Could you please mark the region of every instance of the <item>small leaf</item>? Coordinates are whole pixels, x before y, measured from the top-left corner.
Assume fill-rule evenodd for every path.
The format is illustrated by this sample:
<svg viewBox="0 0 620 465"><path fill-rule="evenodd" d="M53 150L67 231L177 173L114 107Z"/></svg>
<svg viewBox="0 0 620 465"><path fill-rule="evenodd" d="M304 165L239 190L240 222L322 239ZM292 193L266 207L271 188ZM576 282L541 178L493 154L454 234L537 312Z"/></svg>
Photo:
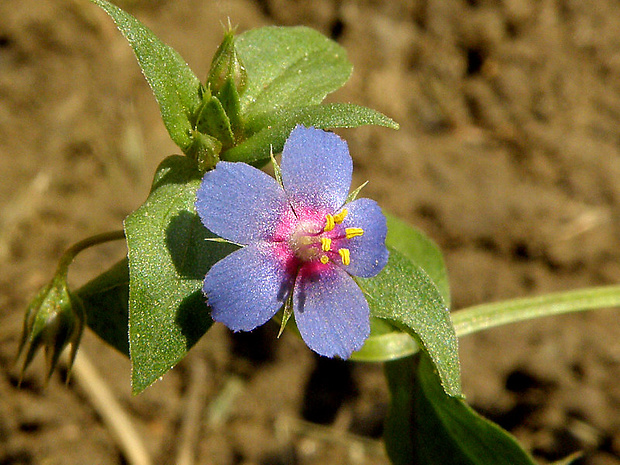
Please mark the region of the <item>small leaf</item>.
<svg viewBox="0 0 620 465"><path fill-rule="evenodd" d="M255 120L265 114L279 110L321 103L326 95L340 88L350 77L352 69L345 50L335 42L316 31L306 27L265 27L248 31L236 37L235 47L241 61L245 67L247 77L244 90L241 96L241 110L246 119L246 128L261 128L263 124L257 124Z"/></svg>
<svg viewBox="0 0 620 465"><path fill-rule="evenodd" d="M87 283L76 291L76 295L81 298L86 315L86 322L92 331L107 343L125 355L129 356L128 325L129 275L127 258L124 258L100 275Z"/></svg>
<svg viewBox="0 0 620 465"><path fill-rule="evenodd" d="M356 278L365 295L371 309L371 316L387 320L396 327L414 337L416 341L429 355L437 368L446 393L452 396L461 396L459 359L458 354L458 341L452 325L449 312L437 288L426 273L395 249L390 249L390 257L388 263L376 277L366 279Z"/></svg>
<svg viewBox="0 0 620 465"><path fill-rule="evenodd" d="M172 48L164 43L151 31L131 15L105 0L90 0L111 15L118 28L128 41L134 52L144 75L152 90L159 104L162 117L171 138L185 153L192 144L191 135L192 125L190 120L201 101L201 85L199 80L179 54Z"/></svg>
<svg viewBox="0 0 620 465"><path fill-rule="evenodd" d="M275 153L281 152L285 141L297 124L323 129L340 128L350 128L374 124L398 130L399 125L386 116L372 109L352 104L334 103L336 104L314 105L290 109L266 115L261 121L262 129L237 146L221 154L221 159L229 161L240 161L253 164L265 163L270 158L270 148Z"/></svg>
<svg viewBox="0 0 620 465"><path fill-rule="evenodd" d="M207 240L214 237L202 224L195 212L195 194L201 180L201 175L194 161L186 157L172 156L162 162L156 173L151 193L146 202L125 220L125 230L127 238L130 282L129 291L129 336L132 367L132 385L134 393L139 393L174 366L210 327L212 322L201 288L204 277L212 265L237 248L230 244Z"/></svg>
<svg viewBox="0 0 620 465"><path fill-rule="evenodd" d="M472 410L464 400L446 395L432 363L425 354L421 353L419 358L412 357L386 363L386 374L391 395L391 400L384 435L388 455L394 465L536 465L533 460L510 434Z"/></svg>

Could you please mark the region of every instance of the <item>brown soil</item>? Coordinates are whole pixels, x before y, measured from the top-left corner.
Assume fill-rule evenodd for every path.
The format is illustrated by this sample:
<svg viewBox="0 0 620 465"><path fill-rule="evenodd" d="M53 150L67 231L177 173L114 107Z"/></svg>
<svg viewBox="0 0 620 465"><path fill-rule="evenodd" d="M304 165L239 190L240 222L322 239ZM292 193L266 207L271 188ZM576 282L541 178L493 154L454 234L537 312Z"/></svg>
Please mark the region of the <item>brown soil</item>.
<svg viewBox="0 0 620 465"><path fill-rule="evenodd" d="M345 46L356 69L352 80L333 99L375 107L401 123L401 131L367 128L345 131L357 167L355 182L370 181L365 193L430 234L445 251L456 309L485 301L620 282L620 4L614 0L452 0L380 1L119 0L119 4L134 14L183 55L200 77L205 75L228 18L242 30L269 24L313 26ZM38 359L18 390L13 362L26 303L51 276L62 249L84 236L120 227L124 217L144 200L155 165L165 156L177 151L167 136L153 98L127 45L107 16L85 0L0 0L0 243L0 464L126 464L114 440L77 383L65 386L56 375L44 390L42 361ZM359 438L378 438L388 398L379 365L351 365L314 358L300 341L288 335L277 341L272 327L239 338L216 326L180 366L137 398L130 395L128 361L88 334L83 346L138 427L156 463L174 463L187 395L194 385L193 366L205 367L205 406L197 464L388 463L380 448ZM617 311L604 310L505 327L461 340L465 393L475 407L513 432L544 463L579 449L588 451L581 465L620 465L620 326ZM73 265L72 280L77 285L93 277L124 253L111 245L88 252ZM233 400L219 409L224 393Z"/></svg>

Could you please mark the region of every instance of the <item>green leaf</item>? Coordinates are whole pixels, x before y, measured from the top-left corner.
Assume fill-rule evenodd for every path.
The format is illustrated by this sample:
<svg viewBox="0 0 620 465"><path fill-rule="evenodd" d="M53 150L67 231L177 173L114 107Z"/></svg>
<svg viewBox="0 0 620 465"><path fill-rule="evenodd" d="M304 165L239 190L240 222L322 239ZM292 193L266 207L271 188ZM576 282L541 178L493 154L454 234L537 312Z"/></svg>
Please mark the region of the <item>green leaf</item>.
<svg viewBox="0 0 620 465"><path fill-rule="evenodd" d="M450 294L446 269L442 254L436 244L421 232L402 221L386 213L388 228L386 244L402 253L406 257L425 271L436 285L444 300L449 306ZM357 361L378 362L393 360L415 354L419 350L419 346L411 336L385 321L372 317L371 322L371 333L361 350L355 353L352 358Z"/></svg>
<svg viewBox="0 0 620 465"><path fill-rule="evenodd" d="M459 359L458 354L458 341L452 325L449 312L438 289L426 273L395 249L390 249L390 257L388 263L376 277L366 279L356 278L370 305L371 316L383 319L412 336L416 341L429 355L437 368L446 393L452 396L461 396Z"/></svg>
<svg viewBox="0 0 620 465"><path fill-rule="evenodd" d="M213 324L201 290L202 279L213 264L237 248L231 244L205 240L214 237L201 223L195 212L195 194L201 180L201 175L192 159L180 156L171 156L162 162L156 173L151 193L145 203L125 220L125 229L128 245L130 285L129 302L129 336L132 365L132 386L135 393L139 393L174 366L209 328Z"/></svg>
<svg viewBox="0 0 620 465"><path fill-rule="evenodd" d="M162 117L171 138L185 153L192 144L191 135L192 125L190 120L201 101L201 85L199 80L179 54L175 50L158 39L153 32L128 13L105 0L90 0L109 14L134 51L143 73L153 92L159 104Z"/></svg>
<svg viewBox="0 0 620 465"><path fill-rule="evenodd" d="M442 252L436 244L422 232L399 219L391 215L386 214L388 229L388 235L386 241L387 245L397 250L414 263L425 271L436 285L444 300L444 301L449 308L451 300L447 269L444 261Z"/></svg>
<svg viewBox="0 0 620 465"><path fill-rule="evenodd" d="M235 42L236 50L247 74L245 88L241 96L241 108L246 120L246 127L252 132L252 128L262 127L262 123L257 126L254 121L264 114L284 109L316 104L320 103L326 95L340 88L350 77L353 65L348 61L346 51L336 43L314 30L306 27L264 27L248 31L236 37Z"/></svg>
<svg viewBox="0 0 620 465"><path fill-rule="evenodd" d="M399 125L386 116L372 109L352 104L334 103L336 104L314 105L288 109L265 115L261 121L263 128L242 143L221 154L221 159L229 161L240 161L255 164L265 163L270 157L270 148L275 153L281 152L285 141L297 124L324 129L358 127L364 125L374 124L398 130Z"/></svg>
<svg viewBox="0 0 620 465"><path fill-rule="evenodd" d="M394 465L536 465L531 457L525 452L511 435L492 422L482 417L469 407L464 400L446 395L432 363L426 355L421 353L416 368L416 359L412 357L386 363L385 368L391 395L391 401L385 428L384 436L387 453Z"/></svg>
<svg viewBox="0 0 620 465"><path fill-rule="evenodd" d="M100 338L125 355L129 355L128 325L129 274L127 258L124 258L102 274L87 283L76 291L77 296L82 300L86 315L86 323Z"/></svg>

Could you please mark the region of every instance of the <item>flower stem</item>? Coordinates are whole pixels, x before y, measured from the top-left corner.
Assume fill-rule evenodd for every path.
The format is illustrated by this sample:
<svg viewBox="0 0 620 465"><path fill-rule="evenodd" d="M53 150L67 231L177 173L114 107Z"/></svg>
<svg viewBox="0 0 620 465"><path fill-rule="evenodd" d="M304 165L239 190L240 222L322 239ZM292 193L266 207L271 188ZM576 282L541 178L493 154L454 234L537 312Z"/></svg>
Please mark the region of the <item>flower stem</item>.
<svg viewBox="0 0 620 465"><path fill-rule="evenodd" d="M66 250L60 259L57 268L56 275L62 275L66 276L69 266L77 255L82 251L88 248L107 242L123 239L125 238L125 234L123 230L116 230L91 236L74 244Z"/></svg>
<svg viewBox="0 0 620 465"><path fill-rule="evenodd" d="M615 285L549 294L531 298L524 298L474 306L454 312L451 316L458 337L464 336L480 331L503 325L541 317L588 310L615 307L620 307L620 285Z"/></svg>

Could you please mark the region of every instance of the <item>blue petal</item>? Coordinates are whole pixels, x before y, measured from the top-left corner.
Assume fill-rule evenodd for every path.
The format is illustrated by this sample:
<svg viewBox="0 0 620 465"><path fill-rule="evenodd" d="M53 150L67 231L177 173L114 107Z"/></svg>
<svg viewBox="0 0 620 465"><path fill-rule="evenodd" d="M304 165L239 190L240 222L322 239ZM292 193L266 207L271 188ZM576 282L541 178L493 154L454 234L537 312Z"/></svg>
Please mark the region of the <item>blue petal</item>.
<svg viewBox="0 0 620 465"><path fill-rule="evenodd" d="M352 162L348 149L347 143L336 134L313 128L297 126L291 133L283 148L281 167L283 185L294 210L305 207L310 207L322 212L330 213L341 207L347 198L352 178Z"/></svg>
<svg viewBox="0 0 620 465"><path fill-rule="evenodd" d="M366 278L374 276L380 272L388 261L388 251L385 244L387 229L386 219L377 203L373 200L362 198L349 203L344 208L348 209L348 214L342 224L343 228L363 228L363 235L339 242L339 246L348 248L350 252L350 264L342 267L352 275Z"/></svg>
<svg viewBox="0 0 620 465"><path fill-rule="evenodd" d="M344 359L349 358L352 352L360 349L370 333L369 320L369 307L359 287L347 273L339 267L326 265L319 270L310 270L311 266L305 266L300 269L293 291L293 306L297 325L303 339L310 348L319 354L330 357L338 356Z"/></svg>
<svg viewBox="0 0 620 465"><path fill-rule="evenodd" d="M280 250L281 244L260 242L237 250L215 264L206 275L203 285L203 291L212 310L212 319L224 324L233 331L249 331L267 322L282 306L290 292L295 275L290 272L290 264L287 256Z"/></svg>
<svg viewBox="0 0 620 465"><path fill-rule="evenodd" d="M207 172L197 192L196 209L203 223L210 231L223 238L244 245L259 240L273 238L279 224L287 216L293 215L283 190L275 180L265 173L249 165L243 163L219 162L214 170Z"/></svg>

